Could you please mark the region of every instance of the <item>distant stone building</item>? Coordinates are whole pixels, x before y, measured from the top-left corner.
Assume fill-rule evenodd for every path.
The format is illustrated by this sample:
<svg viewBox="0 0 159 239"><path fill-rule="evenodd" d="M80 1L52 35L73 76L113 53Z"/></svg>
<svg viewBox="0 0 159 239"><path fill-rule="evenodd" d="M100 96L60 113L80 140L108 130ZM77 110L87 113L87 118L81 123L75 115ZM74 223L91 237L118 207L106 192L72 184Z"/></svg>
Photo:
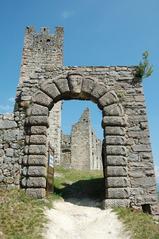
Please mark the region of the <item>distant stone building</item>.
<svg viewBox="0 0 159 239"><path fill-rule="evenodd" d="M86 108L81 116L79 121L72 126L71 134L69 135L65 135L62 131L61 136L61 152L60 165L62 165L65 167L78 169L91 170L101 170L102 168L102 159L101 155L102 149L102 144L101 140L97 138L91 124L90 117L89 109L87 108Z"/></svg>

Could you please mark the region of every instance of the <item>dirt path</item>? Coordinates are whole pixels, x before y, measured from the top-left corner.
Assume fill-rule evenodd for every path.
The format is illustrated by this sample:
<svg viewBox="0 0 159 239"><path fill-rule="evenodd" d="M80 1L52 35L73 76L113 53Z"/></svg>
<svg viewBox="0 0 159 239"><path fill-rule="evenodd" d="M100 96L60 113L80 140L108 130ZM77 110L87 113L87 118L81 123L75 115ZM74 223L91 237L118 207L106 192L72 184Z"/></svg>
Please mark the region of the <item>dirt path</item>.
<svg viewBox="0 0 159 239"><path fill-rule="evenodd" d="M123 227L122 223L118 220L117 216L111 209L103 210L97 207L93 207L91 201L89 206L81 206L73 203L61 201L56 201L54 204L54 209L46 210L46 215L49 220L44 232L44 238L47 239L129 239L130 237L123 231Z"/></svg>

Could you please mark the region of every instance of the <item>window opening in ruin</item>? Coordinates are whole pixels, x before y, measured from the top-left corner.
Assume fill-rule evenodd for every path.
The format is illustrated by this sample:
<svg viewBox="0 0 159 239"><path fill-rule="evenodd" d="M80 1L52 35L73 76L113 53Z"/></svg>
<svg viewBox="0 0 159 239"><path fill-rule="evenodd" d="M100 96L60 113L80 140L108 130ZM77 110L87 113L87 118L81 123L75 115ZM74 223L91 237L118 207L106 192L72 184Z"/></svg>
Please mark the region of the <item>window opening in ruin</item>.
<svg viewBox="0 0 159 239"><path fill-rule="evenodd" d="M54 192L63 196L64 198L72 196L84 198L94 196L98 200L102 200L104 196L104 180L103 176L102 153L102 139L103 131L101 126L102 116L102 112L98 109L97 105L89 101L69 100L57 102L50 113L52 116L49 122L50 126L48 138L51 143L55 145L54 156L55 167L54 188Z"/></svg>

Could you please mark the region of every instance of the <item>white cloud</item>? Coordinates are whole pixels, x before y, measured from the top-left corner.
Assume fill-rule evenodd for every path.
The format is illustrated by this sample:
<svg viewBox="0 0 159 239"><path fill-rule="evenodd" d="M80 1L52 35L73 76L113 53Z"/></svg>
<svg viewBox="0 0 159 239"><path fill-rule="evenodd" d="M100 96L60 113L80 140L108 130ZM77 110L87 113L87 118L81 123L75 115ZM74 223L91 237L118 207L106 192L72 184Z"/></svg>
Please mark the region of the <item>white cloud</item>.
<svg viewBox="0 0 159 239"><path fill-rule="evenodd" d="M63 17L61 18L67 19L75 15L75 12L72 10L66 10L64 11L63 11L61 15Z"/></svg>
<svg viewBox="0 0 159 239"><path fill-rule="evenodd" d="M14 103L15 102L15 98L14 97L10 97L8 100L9 102Z"/></svg>
<svg viewBox="0 0 159 239"><path fill-rule="evenodd" d="M13 110L15 99L14 97L10 97L7 102L6 104L1 104L0 107L0 112L1 114L6 113L13 112Z"/></svg>

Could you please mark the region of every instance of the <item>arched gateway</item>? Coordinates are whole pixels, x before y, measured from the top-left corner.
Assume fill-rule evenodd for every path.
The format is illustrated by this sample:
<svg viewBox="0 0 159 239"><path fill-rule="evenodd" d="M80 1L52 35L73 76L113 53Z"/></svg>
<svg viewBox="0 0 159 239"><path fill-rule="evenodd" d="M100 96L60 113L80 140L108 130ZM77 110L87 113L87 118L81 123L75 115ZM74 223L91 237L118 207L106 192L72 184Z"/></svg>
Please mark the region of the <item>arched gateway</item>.
<svg viewBox="0 0 159 239"><path fill-rule="evenodd" d="M91 100L101 109L103 117L102 120L102 125L104 133L103 144L103 163L105 182L105 206L130 206L141 207L146 205L150 207L156 204L156 185L149 136L144 98L142 86L134 83L136 67L67 67L63 66L63 28L57 27L55 35L50 35L47 28L43 28L40 33L36 33L33 28L27 28L26 32L21 73L20 83L17 90L17 95L15 109L12 122L16 126L5 130L17 130L18 136L14 135L10 141L19 145L18 151L13 148L11 142L9 147L6 152L13 150L12 163L18 167L17 171L11 172L14 185L20 185L29 194L39 198L44 197L46 193L48 158L48 141L49 113L53 108L55 103L61 100L79 99L80 100ZM3 167L7 167L6 158L5 154ZM5 179L0 183L9 187L9 183L4 183ZM1 122L7 126L4 116ZM21 158L17 164L17 157Z"/></svg>

